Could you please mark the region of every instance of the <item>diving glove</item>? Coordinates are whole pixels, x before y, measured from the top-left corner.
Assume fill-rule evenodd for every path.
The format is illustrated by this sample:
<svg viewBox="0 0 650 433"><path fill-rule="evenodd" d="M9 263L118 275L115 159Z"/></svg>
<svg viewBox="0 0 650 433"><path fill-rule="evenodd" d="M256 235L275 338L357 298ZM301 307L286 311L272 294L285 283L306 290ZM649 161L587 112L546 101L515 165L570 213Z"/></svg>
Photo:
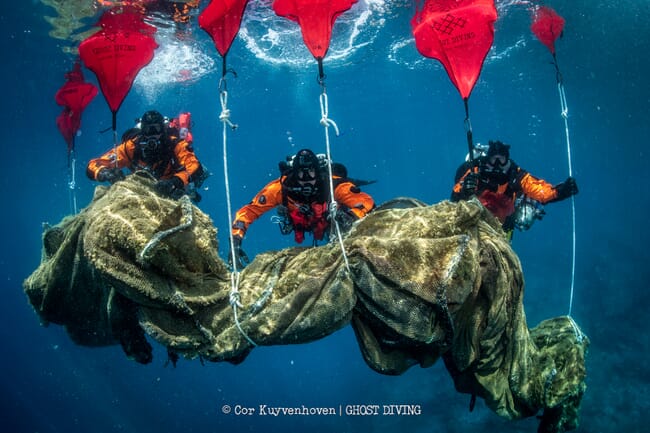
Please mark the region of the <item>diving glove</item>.
<svg viewBox="0 0 650 433"><path fill-rule="evenodd" d="M335 214L335 218L339 225L340 230L345 233L349 231L354 223L358 218L351 210L342 208L338 208Z"/></svg>
<svg viewBox="0 0 650 433"><path fill-rule="evenodd" d="M463 195L468 196L475 194L478 186L479 180L479 175L473 172L469 172L465 177L462 183L462 191Z"/></svg>
<svg viewBox="0 0 650 433"><path fill-rule="evenodd" d="M109 182L111 185L118 181L124 180L125 176L121 169L115 168L102 168L97 175L96 180L100 182Z"/></svg>
<svg viewBox="0 0 650 433"><path fill-rule="evenodd" d="M573 177L568 177L566 181L555 186L557 193L557 197L552 201L560 201L570 197L578 193L578 187L576 182Z"/></svg>
<svg viewBox="0 0 650 433"><path fill-rule="evenodd" d="M162 196L177 199L181 197L185 193L184 184L180 178L174 176L169 179L164 179L157 182L154 186L157 193Z"/></svg>
<svg viewBox="0 0 650 433"><path fill-rule="evenodd" d="M237 269L242 269L251 262L250 261L247 255L243 250L241 246L242 242L242 237L235 235L233 237L233 241L232 248L228 255L228 263L231 268L233 268L233 255L236 262Z"/></svg>

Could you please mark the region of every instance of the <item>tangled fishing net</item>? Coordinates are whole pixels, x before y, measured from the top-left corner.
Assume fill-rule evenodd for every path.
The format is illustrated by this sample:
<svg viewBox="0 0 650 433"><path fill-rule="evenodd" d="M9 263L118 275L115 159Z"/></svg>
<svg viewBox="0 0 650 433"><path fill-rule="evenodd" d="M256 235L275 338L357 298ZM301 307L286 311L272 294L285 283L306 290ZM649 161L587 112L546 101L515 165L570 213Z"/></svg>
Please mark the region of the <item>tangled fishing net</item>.
<svg viewBox="0 0 650 433"><path fill-rule="evenodd" d="M531 330L527 327L523 307L523 277L520 263L497 222L477 201L411 207L383 206L356 224L344 239L350 270L346 268L337 242L317 248L293 248L261 254L241 273L237 321L230 303L231 283L229 270L218 254L215 229L209 217L184 198L176 202L154 194L152 179L135 174L109 188L99 186L90 205L77 215L68 217L44 232L42 263L24 283L25 292L43 322L63 325L75 343L92 346L121 344L126 354L140 362L151 361L151 349L145 335L167 348L170 354L213 361L242 362L255 345L298 344L322 338L351 323L366 363L379 373L397 375L418 364L426 368L442 358L458 391L482 398L496 414L511 419L532 416L543 410L539 432L559 432L577 428L579 403L585 390L585 358L589 341L569 316L547 320Z"/></svg>

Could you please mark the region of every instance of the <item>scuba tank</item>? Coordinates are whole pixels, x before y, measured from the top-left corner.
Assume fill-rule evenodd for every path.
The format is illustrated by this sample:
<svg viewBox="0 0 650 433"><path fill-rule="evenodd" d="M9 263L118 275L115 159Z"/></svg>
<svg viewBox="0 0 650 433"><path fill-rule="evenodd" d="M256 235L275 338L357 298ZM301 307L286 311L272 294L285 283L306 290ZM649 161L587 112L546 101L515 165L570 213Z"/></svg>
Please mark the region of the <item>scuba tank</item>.
<svg viewBox="0 0 650 433"><path fill-rule="evenodd" d="M176 118L170 119L168 121L169 128L174 128L178 130L179 138L184 140L191 146L193 143L193 138L191 130L192 123L190 112L180 112ZM204 182L211 174L205 166L201 162L201 168L194 174L186 188L186 194L190 197L193 202L197 203L201 200L201 196L199 192Z"/></svg>
<svg viewBox="0 0 650 433"><path fill-rule="evenodd" d="M513 215L513 222L515 227L522 231L528 230L536 220L541 220L545 214L543 206L541 203L531 198L521 194L515 201L515 211Z"/></svg>
<svg viewBox="0 0 650 433"><path fill-rule="evenodd" d="M180 113L178 117L178 123L179 127L180 137L184 139L189 143L193 143L193 139L191 131L191 114L188 112L184 113Z"/></svg>
<svg viewBox="0 0 650 433"><path fill-rule="evenodd" d="M489 148L489 145L479 143L475 143L473 147L473 158L474 160L478 160L481 158L486 156ZM469 162L470 161L470 157L469 152L466 156L465 161Z"/></svg>
<svg viewBox="0 0 650 433"><path fill-rule="evenodd" d="M295 155L288 155L284 161L279 161L279 168L281 175L288 175L293 168L294 163ZM318 161L318 169L325 169L327 166L327 162L328 162L326 154L316 154ZM333 165L337 163L333 163Z"/></svg>
<svg viewBox="0 0 650 433"><path fill-rule="evenodd" d="M169 122L170 126L178 129L180 138L185 140L190 144L192 144L193 140L191 129L191 113L187 112L183 112L178 115L178 117L173 119Z"/></svg>

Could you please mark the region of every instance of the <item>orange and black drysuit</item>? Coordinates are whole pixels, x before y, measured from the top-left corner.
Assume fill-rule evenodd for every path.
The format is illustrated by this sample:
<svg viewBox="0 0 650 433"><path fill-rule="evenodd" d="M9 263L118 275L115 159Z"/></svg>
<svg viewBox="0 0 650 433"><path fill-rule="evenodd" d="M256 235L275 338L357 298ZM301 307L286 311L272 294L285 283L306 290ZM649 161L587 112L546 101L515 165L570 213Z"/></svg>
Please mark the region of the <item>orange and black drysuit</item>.
<svg viewBox="0 0 650 433"><path fill-rule="evenodd" d="M545 181L535 177L517 165L514 161L509 160L510 168L504 173L490 172L483 170L477 165L467 162L460 166L456 173L456 178L451 197L452 202L466 199L475 194L483 205L493 213L504 225L504 229L510 229L508 218L515 212L515 200L519 195L523 194L543 204L559 200L566 197L560 197L557 188ZM464 191L463 182L470 172L478 173L479 179L476 191Z"/></svg>
<svg viewBox="0 0 650 433"><path fill-rule="evenodd" d="M173 135L167 135L166 144L154 163L148 163L139 156L137 141L139 136L135 136L124 141L114 149L109 150L100 157L90 160L87 167L86 174L91 180L97 180L99 173L102 169L116 169L128 168L132 171L143 169L150 172L158 179L163 180L175 177L181 180L185 186L199 177L203 175L203 169L194 152L192 146L188 142Z"/></svg>
<svg viewBox="0 0 650 433"><path fill-rule="evenodd" d="M296 243L303 243L305 232L311 232L315 241L322 240L329 227L329 203L327 191L323 191L308 202L298 194L292 192L287 176L283 175L278 179L272 181L263 188L248 205L243 206L236 214L232 230L233 236L243 238L249 226L263 214L274 208L282 206L280 213L284 216L294 233ZM371 196L363 192L352 182L348 179L334 175L332 178L334 187L334 198L338 207L337 212L343 212L354 219L358 219L363 217L374 208L374 201ZM291 230L283 231L283 233L287 233Z"/></svg>

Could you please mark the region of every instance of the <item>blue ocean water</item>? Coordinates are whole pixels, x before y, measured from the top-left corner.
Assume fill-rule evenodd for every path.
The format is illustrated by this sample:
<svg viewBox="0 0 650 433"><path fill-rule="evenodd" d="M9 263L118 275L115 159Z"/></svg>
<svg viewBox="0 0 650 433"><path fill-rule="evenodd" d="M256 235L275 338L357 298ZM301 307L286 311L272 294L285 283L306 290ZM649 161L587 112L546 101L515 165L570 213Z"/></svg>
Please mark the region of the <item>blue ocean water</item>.
<svg viewBox="0 0 650 433"><path fill-rule="evenodd" d="M312 344L258 348L239 366L180 360L177 368L165 367L166 352L154 344L154 362L144 367L126 359L120 347L94 348L75 346L60 326L41 327L21 288L22 282L39 264L42 222L56 223L70 213L65 144L54 124L60 110L53 98L74 58L62 51L69 42L52 38L46 17L55 13L42 2L17 2L0 14L6 55L1 74L4 83L5 161L0 182L3 194L1 275L3 300L1 304L0 422L6 432L216 432L221 431L404 432L535 432L537 420L506 421L498 417L479 400L473 413L468 412L469 396L457 393L442 363L428 369L413 368L401 377L380 376L365 365L350 327ZM646 0L546 2L567 20L564 36L556 45L566 88L574 174L581 190L576 199L577 267L573 316L592 341L579 432L646 432L650 414L647 322L648 246L648 153L650 87L645 80L650 46L650 4ZM421 58L409 38L413 8L408 1L360 1L335 29L333 60L324 62L330 115L342 132L331 138L333 157L345 163L353 177L379 180L365 189L380 203L396 196L412 196L432 204L449 197L455 171L466 154L463 102L437 62ZM277 162L302 147L324 150L315 62L297 38L272 40L258 5L259 18L245 21L246 35L235 40L228 61L238 76L228 79L229 107L239 130L229 135L230 186L234 208L244 204L277 173ZM512 144L512 156L521 166L555 184L568 176L565 135L550 54L530 33L527 2L497 2L500 14L493 47L469 102L475 140L500 139ZM141 74L117 115L120 132L146 109L156 108L170 116L184 110L192 112L197 155L212 171L200 207L214 219L222 246L227 242L227 221L223 174L217 55L208 36L196 27L176 50L159 49L168 60ZM512 245L522 261L526 283L525 306L529 325L567 313L571 275L571 203L567 201L546 206L547 216L526 232L516 234ZM261 405L344 407L351 404L419 404L422 414L407 416L249 416L222 413L224 405L257 408ZM83 174L86 162L112 145L112 134L98 132L110 126L110 112L101 95L84 112L81 135L77 139L77 199L81 207L90 201L94 186ZM265 216L250 229L244 244L249 255L292 245ZM194 72L190 81L178 82L178 67ZM278 17L272 25L291 28ZM352 40L337 40L337 29ZM371 17L354 31L364 14ZM86 70L86 79L95 83L94 75Z"/></svg>

